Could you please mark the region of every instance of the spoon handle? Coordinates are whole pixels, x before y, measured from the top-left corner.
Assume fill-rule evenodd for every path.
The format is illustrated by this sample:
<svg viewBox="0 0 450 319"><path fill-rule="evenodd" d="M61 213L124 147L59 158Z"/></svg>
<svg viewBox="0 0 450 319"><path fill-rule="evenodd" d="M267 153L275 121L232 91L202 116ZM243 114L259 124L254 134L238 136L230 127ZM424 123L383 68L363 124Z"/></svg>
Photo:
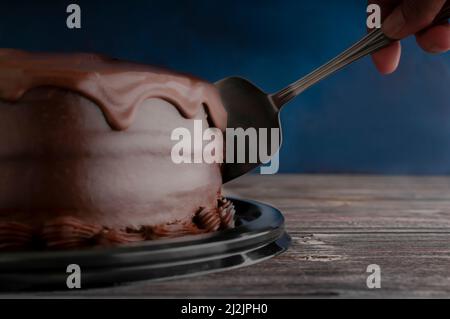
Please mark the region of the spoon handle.
<svg viewBox="0 0 450 319"><path fill-rule="evenodd" d="M395 41L395 40L389 38L379 29L375 29L342 53L322 66L313 71L304 77L276 93L271 96L273 103L280 109L284 105L308 88L323 79L348 65L353 62L358 60L365 56L375 52ZM433 24L438 24L445 23L450 17L450 0L446 4L434 21Z"/></svg>

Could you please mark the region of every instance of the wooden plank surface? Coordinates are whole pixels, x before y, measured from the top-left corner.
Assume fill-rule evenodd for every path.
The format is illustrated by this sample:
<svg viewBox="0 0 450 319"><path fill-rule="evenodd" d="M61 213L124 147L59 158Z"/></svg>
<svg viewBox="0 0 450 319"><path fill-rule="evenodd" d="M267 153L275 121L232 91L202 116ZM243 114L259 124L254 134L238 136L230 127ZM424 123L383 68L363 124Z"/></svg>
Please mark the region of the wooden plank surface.
<svg viewBox="0 0 450 319"><path fill-rule="evenodd" d="M287 175L265 176L255 175L241 178L227 186L227 194L266 202L280 209L286 217L286 226L294 242L289 251L277 257L250 267L198 277L154 283L144 282L110 288L52 293L39 293L34 296L158 297L374 297L450 297L450 177L409 177L318 175ZM381 268L381 289L368 289L366 285L367 276L366 269L369 264L378 264Z"/></svg>

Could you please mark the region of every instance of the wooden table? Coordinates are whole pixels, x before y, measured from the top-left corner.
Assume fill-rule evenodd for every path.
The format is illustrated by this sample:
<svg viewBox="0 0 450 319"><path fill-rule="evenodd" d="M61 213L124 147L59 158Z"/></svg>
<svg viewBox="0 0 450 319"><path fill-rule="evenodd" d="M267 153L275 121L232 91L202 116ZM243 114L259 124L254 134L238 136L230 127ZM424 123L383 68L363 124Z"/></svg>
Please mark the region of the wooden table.
<svg viewBox="0 0 450 319"><path fill-rule="evenodd" d="M270 260L246 268L186 279L153 283L144 282L111 288L67 292L63 294L42 293L38 296L69 296L192 297L429 297L450 297L450 177L409 177L318 175L287 175L265 176L256 175L242 178L228 185L226 193L272 204L285 214L287 229L294 242L289 251ZM381 289L367 289L367 267L370 263L381 266Z"/></svg>

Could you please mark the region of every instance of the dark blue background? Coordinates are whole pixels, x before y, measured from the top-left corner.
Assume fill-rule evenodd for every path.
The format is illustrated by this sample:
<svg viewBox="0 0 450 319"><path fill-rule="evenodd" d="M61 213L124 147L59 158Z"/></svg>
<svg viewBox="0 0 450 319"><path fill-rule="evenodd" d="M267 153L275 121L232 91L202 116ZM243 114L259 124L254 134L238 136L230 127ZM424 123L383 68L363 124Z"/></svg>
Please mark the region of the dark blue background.
<svg viewBox="0 0 450 319"><path fill-rule="evenodd" d="M34 50L73 51L95 51L122 58L160 65L191 73L212 81L234 74L247 77L269 92L277 90L323 63L360 38L365 33L365 1L358 0L350 1L329 0L317 1L285 0L171 1L91 1L1 1L0 6L0 47L13 47ZM283 110L282 119L285 141L281 154L281 172L356 172L433 174L450 173L450 63L449 54L434 56L423 53L415 46L414 40L406 40L404 44L404 53L400 68L395 74L387 77L379 75L367 58L308 90ZM65 25L67 5L73 2L80 4L82 9L82 30L68 30Z"/></svg>

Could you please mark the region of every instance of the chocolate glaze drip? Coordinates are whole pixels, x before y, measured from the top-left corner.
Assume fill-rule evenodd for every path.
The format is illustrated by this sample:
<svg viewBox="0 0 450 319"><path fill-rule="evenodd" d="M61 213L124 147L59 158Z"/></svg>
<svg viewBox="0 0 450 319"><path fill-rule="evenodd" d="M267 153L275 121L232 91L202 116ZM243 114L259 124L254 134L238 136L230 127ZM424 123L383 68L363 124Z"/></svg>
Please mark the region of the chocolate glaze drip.
<svg viewBox="0 0 450 319"><path fill-rule="evenodd" d="M156 239L171 238L200 234L234 227L234 215L235 211L231 201L221 198L219 202L220 208L203 208L190 220L173 222L173 223L149 226L143 226L137 229L113 229L99 225L91 224L70 216L59 217L47 222L38 230L22 223L10 222L0 223L0 251L34 249L38 248L49 249L73 249L97 246L110 246Z"/></svg>
<svg viewBox="0 0 450 319"><path fill-rule="evenodd" d="M80 53L74 54L29 53L24 51L11 49L0 49L0 99L12 102L19 100L26 92L34 88L47 86L62 88L76 92L95 102L100 108L111 127L116 130L124 130L131 125L137 109L145 99L159 98L167 101L174 105L182 115L188 118L192 118L205 106L215 126L223 130L226 126L227 115L216 88L212 85L191 76L178 74L159 68L111 59L100 55Z"/></svg>

